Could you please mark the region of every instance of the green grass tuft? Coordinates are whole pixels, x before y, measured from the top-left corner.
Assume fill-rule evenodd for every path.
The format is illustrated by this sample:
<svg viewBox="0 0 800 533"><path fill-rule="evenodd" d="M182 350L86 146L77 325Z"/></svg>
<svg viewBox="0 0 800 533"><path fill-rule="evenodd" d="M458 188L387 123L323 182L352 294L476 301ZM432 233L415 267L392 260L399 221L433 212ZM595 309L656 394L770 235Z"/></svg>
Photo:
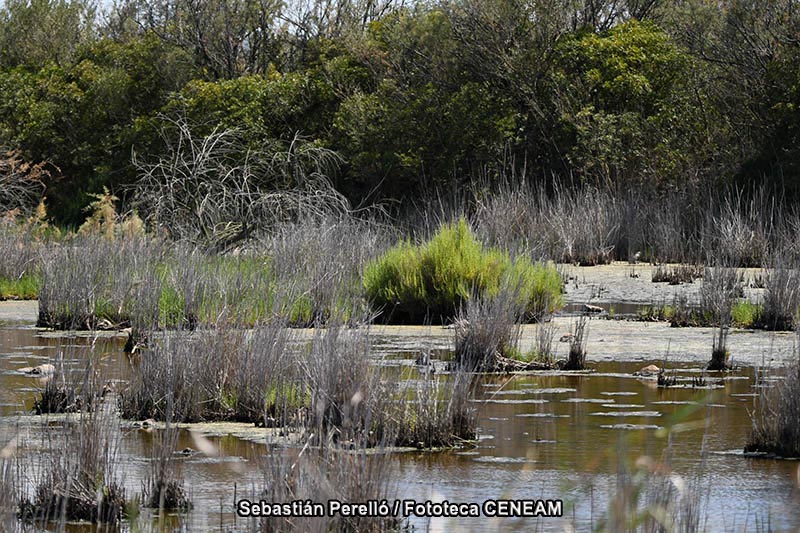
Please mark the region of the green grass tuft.
<svg viewBox="0 0 800 533"><path fill-rule="evenodd" d="M739 301L733 305L731 310L732 322L735 326L743 328L755 328L761 321L763 309L762 305L753 303L748 301Z"/></svg>
<svg viewBox="0 0 800 533"><path fill-rule="evenodd" d="M552 311L561 305L561 277L552 265L535 264L526 258L513 259L506 253L493 248L487 249L476 239L465 220L461 219L457 222L442 226L434 237L426 243L417 246L405 240L366 266L363 277L367 297L376 305L384 308L384 319L394 322L421 323L426 321L439 322L454 317L461 306L474 295L491 297L497 295L505 284L521 288L518 293L527 318L533 318Z"/></svg>

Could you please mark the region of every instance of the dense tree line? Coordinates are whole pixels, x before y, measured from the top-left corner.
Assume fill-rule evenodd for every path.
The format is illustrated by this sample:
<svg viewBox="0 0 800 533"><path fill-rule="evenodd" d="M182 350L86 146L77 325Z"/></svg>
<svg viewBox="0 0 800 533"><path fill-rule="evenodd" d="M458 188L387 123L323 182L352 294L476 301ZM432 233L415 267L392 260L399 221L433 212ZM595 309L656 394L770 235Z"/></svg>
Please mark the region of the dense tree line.
<svg viewBox="0 0 800 533"><path fill-rule="evenodd" d="M249 153L291 153L296 142L333 151L338 162L330 177L337 189L355 204L406 197L523 172L534 181L566 179L617 189L637 186L659 193L699 186L771 184L790 194L800 193L800 6L793 0L544 0L434 0L428 3L398 0L121 0L103 11L89 0L7 0L0 10L0 145L33 164L46 164L47 205L59 223L75 224L84 217L82 209L104 186L123 198L130 198L144 162L163 159L182 135L174 125L189 124L196 139L224 129L236 129L240 150L228 157L245 160ZM283 172L274 179L292 180Z"/></svg>

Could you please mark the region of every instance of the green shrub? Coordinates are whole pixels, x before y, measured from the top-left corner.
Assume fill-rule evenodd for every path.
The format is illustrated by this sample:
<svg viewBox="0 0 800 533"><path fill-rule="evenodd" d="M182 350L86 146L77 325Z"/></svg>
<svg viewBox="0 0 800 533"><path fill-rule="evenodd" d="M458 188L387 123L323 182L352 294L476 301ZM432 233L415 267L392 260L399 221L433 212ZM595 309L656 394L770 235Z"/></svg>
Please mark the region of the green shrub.
<svg viewBox="0 0 800 533"><path fill-rule="evenodd" d="M476 239L465 220L461 218L458 222L442 226L430 241L421 245L414 245L407 241L401 242L381 257L368 264L363 277L367 296L374 304L384 308L384 321L418 323L425 321L437 322L452 318L463 303L474 295L493 296L498 294L503 286L514 286L528 319L550 312L561 305L561 278L553 266L532 263L528 258L510 258L508 254L496 249L487 249Z"/></svg>

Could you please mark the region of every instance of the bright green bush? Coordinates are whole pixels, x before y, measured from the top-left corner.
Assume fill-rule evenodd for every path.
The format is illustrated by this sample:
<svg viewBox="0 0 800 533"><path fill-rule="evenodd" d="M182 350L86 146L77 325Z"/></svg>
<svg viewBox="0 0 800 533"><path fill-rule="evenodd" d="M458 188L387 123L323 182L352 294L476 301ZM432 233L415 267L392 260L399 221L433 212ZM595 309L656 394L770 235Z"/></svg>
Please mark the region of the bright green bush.
<svg viewBox="0 0 800 533"><path fill-rule="evenodd" d="M373 304L384 309L384 320L393 322L420 323L426 321L437 322L452 318L463 303L474 295L495 296L504 288L512 287L508 294L514 294L528 319L553 310L561 305L561 278L553 266L536 264L525 258L511 259L508 254L496 249L487 249L476 239L464 219L457 222L443 226L430 241L421 245L414 245L407 241L401 242L381 257L366 266L363 278L367 296Z"/></svg>

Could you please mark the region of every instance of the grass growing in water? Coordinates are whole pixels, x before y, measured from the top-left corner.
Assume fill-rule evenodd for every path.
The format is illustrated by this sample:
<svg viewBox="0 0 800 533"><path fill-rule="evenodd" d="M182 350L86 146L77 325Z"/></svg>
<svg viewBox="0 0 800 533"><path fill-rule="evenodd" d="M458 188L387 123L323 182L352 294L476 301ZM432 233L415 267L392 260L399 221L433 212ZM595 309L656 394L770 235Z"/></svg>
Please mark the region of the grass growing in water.
<svg viewBox="0 0 800 533"><path fill-rule="evenodd" d="M76 420L70 421L62 429L48 428L48 447L43 465L36 477L33 499L24 498L20 503L20 516L39 525L54 522L62 525L66 522L79 520L106 524L112 527L120 522L126 501L125 491L116 474L120 436L118 422L110 410L104 409L78 415Z"/></svg>
<svg viewBox="0 0 800 533"><path fill-rule="evenodd" d="M800 359L796 358L788 368L785 380L775 381L771 387L761 389L757 408L752 417L752 431L744 451L753 452L764 452L784 457L800 457Z"/></svg>
<svg viewBox="0 0 800 533"><path fill-rule="evenodd" d="M442 322L455 316L459 308L474 295L492 297L499 293L504 281L509 280L520 287L519 302L527 318L534 318L553 310L561 304L561 278L553 266L532 263L529 259L521 257L513 259L507 254L495 248L486 249L475 237L464 218L456 222L442 226L430 241L417 246L408 241L403 241L366 266L364 273L364 287L371 302L384 309L383 320L390 322L409 323Z"/></svg>

